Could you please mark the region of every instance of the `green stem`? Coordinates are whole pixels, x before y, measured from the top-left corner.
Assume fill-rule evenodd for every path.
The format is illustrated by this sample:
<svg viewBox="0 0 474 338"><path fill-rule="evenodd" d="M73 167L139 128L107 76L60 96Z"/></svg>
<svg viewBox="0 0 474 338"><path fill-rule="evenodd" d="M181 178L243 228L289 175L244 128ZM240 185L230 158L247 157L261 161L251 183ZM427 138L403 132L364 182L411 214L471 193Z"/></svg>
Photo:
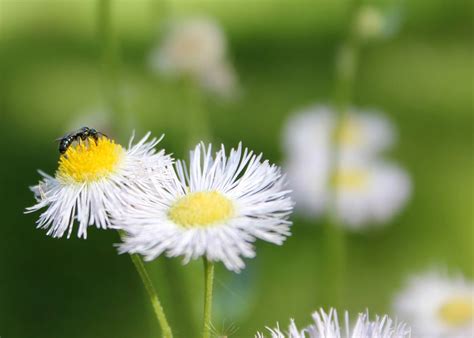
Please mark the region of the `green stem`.
<svg viewBox="0 0 474 338"><path fill-rule="evenodd" d="M204 309L203 332L203 338L210 338L211 323L212 317L212 301L213 291L214 269L214 264L210 261L203 257L204 267L204 278L205 286Z"/></svg>
<svg viewBox="0 0 474 338"><path fill-rule="evenodd" d="M346 114L354 95L353 90L357 71L357 67L359 56L358 39L353 38L343 43L339 50L336 60L336 84L335 103L335 107L340 114L342 115Z"/></svg>
<svg viewBox="0 0 474 338"><path fill-rule="evenodd" d="M329 216L327 221L326 221L324 230L326 241L325 240L326 254L326 269L324 285L325 285L324 291L325 295L323 303L324 306L337 308L343 305L345 291L346 267L346 261L345 238L343 229L339 221L334 216Z"/></svg>
<svg viewBox="0 0 474 338"><path fill-rule="evenodd" d="M340 306L345 294L346 262L345 236L341 222L337 214L336 205L337 197L337 188L333 187L340 163L339 145L338 136L348 113L354 94L354 87L359 59L360 47L360 38L357 34L355 23L355 18L359 9L359 0L353 0L349 8L351 17L348 29L347 38L341 46L336 57L334 106L336 111L336 123L334 128L332 145L333 149L330 161L330 168L333 176L329 181L329 191L333 192L330 198L329 214L325 231L326 235L327 255L327 276L331 279L327 285L328 299L328 305L336 307Z"/></svg>
<svg viewBox="0 0 474 338"><path fill-rule="evenodd" d="M157 319L161 328L164 338L172 338L172 331L170 326L168 322L163 308L160 301L157 293L150 278L143 261L138 254L131 254L130 257L140 277L149 297L151 302ZM125 232L123 230L119 230L118 233L121 240L125 236Z"/></svg>
<svg viewBox="0 0 474 338"><path fill-rule="evenodd" d="M162 306L157 293L154 287L146 269L142 260L139 255L135 254L130 255L130 256L139 275L144 285L149 297L151 302L157 319L161 327L163 337L167 338L171 338L173 337L171 328L168 322Z"/></svg>
<svg viewBox="0 0 474 338"><path fill-rule="evenodd" d="M358 37L357 18L360 6L360 0L353 0L349 3L348 10L349 19L348 20L349 24L347 28L346 38L340 47L336 58L335 81L335 93L334 97L335 101L335 106L341 115L346 114L354 95L354 86L357 73L361 41L360 35Z"/></svg>

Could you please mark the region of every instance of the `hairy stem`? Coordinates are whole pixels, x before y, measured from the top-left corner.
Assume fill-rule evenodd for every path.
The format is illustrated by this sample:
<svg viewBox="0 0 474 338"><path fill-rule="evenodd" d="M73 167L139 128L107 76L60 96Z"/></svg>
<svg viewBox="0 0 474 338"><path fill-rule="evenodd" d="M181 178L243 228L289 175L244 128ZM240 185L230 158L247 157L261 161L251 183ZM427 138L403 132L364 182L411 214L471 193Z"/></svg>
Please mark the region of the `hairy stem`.
<svg viewBox="0 0 474 338"><path fill-rule="evenodd" d="M214 264L205 258L203 258L204 266L204 274L205 290L204 299L203 334L203 338L210 338L210 334L212 317L212 305L213 291L214 269Z"/></svg>

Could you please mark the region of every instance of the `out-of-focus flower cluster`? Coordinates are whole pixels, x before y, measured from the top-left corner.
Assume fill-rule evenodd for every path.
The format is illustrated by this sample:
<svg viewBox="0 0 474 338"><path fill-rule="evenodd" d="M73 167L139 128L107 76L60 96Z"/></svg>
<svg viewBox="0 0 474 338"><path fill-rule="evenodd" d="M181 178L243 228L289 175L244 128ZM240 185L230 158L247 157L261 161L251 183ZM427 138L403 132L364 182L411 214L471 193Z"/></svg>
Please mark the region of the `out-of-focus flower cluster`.
<svg viewBox="0 0 474 338"><path fill-rule="evenodd" d="M310 217L317 217L333 211L348 228L358 229L370 224L382 224L392 218L403 206L409 197L411 189L410 179L405 171L397 165L382 158L382 152L392 147L396 140L395 130L391 122L384 116L376 112L351 109L349 113L339 118L331 108L323 106L314 106L294 114L287 123L284 135L284 147L286 155L286 168L296 201L297 210Z"/></svg>
<svg viewBox="0 0 474 338"><path fill-rule="evenodd" d="M467 338L474 337L474 283L459 275L454 277L448 277L448 275L439 271L434 270L411 277L406 286L396 297L394 303L394 311L400 319L404 320L412 326L414 336L419 337L442 338L442 337L457 338Z"/></svg>

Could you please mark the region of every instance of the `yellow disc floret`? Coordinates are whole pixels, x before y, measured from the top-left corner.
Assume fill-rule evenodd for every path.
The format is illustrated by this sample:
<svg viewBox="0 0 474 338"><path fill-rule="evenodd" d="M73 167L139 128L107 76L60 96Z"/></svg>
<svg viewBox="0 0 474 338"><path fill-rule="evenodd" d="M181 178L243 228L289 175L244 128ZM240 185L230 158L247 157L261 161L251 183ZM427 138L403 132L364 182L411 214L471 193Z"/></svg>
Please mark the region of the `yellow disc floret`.
<svg viewBox="0 0 474 338"><path fill-rule="evenodd" d="M465 325L469 323L474 320L474 303L470 299L464 298L458 297L460 298L454 298L443 304L439 309L438 314L441 320L445 323L450 326L458 326Z"/></svg>
<svg viewBox="0 0 474 338"><path fill-rule="evenodd" d="M81 141L75 145L71 145L63 155L59 158L59 166L55 176L59 179L68 182L76 182L81 183L94 181L106 177L115 171L120 160L124 152L123 148L112 140L102 137L97 140L90 138L86 141Z"/></svg>
<svg viewBox="0 0 474 338"><path fill-rule="evenodd" d="M333 178L333 184L335 188L341 189L358 190L362 190L366 188L368 183L369 178L369 174L365 171L361 170L339 170Z"/></svg>
<svg viewBox="0 0 474 338"><path fill-rule="evenodd" d="M203 227L227 220L234 215L234 207L232 202L226 197L220 193L215 191L208 191L206 192L199 192L191 193L175 202L171 207L168 213L169 218L174 222L184 227L193 227L198 226Z"/></svg>
<svg viewBox="0 0 474 338"><path fill-rule="evenodd" d="M360 127L358 123L353 120L349 118L344 118L341 122L339 126L335 136L338 143L342 145L356 145L360 142L362 137Z"/></svg>

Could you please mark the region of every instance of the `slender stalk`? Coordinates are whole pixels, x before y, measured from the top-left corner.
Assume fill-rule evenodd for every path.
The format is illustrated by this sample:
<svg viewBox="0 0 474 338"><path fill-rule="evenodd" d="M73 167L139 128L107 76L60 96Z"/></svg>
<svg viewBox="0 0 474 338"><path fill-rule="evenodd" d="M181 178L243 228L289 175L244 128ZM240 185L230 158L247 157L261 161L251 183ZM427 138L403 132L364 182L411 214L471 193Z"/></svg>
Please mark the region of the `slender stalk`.
<svg viewBox="0 0 474 338"><path fill-rule="evenodd" d="M329 182L329 190L333 192L330 201L329 212L325 228L327 252L327 275L330 279L326 285L328 285L326 305L337 307L341 306L345 295L346 263L346 245L345 236L341 222L337 214L336 203L338 196L337 187L333 187L340 163L340 157L338 140L338 136L345 120L353 98L353 93L357 70L360 48L360 37L358 36L354 21L359 9L359 0L353 0L349 7L351 18L347 34L347 38L342 44L336 57L334 106L336 111L336 124L334 128L330 165L332 176Z"/></svg>
<svg viewBox="0 0 474 338"><path fill-rule="evenodd" d="M357 17L360 5L360 0L353 0L349 5L349 25L347 29L347 37L340 47L336 57L335 90L334 101L336 108L341 115L346 114L350 104L353 99L354 93L353 93L359 58L361 38L357 35L358 31L356 26L357 22Z"/></svg>
<svg viewBox="0 0 474 338"><path fill-rule="evenodd" d="M205 292L204 299L203 334L203 338L210 338L211 325L212 317L212 305L213 291L214 269L214 264L205 258L203 258L204 266L204 272Z"/></svg>
<svg viewBox="0 0 474 338"><path fill-rule="evenodd" d="M144 285L149 297L151 302L157 319L161 327L162 331L163 337L168 338L172 338L172 331L165 314L157 293L150 278L143 262L140 256L136 254L129 255Z"/></svg>
<svg viewBox="0 0 474 338"><path fill-rule="evenodd" d="M160 326L162 331L163 337L168 338L172 338L172 331L170 326L168 322L163 308L160 301L157 293L150 278L143 261L138 254L131 254L130 257L140 277L149 297L153 307L155 314ZM123 230L119 230L118 233L121 239L125 236L125 232Z"/></svg>
<svg viewBox="0 0 474 338"><path fill-rule="evenodd" d="M353 97L354 84L357 71L357 66L359 57L358 38L354 37L343 43L338 52L336 63L336 83L335 106L340 115L344 115L346 114Z"/></svg>
<svg viewBox="0 0 474 338"><path fill-rule="evenodd" d="M330 215L325 223L324 229L326 254L326 267L324 285L325 285L324 294L323 305L329 307L333 307L337 308L343 305L345 290L346 268L346 255L344 231L338 219L332 215Z"/></svg>

